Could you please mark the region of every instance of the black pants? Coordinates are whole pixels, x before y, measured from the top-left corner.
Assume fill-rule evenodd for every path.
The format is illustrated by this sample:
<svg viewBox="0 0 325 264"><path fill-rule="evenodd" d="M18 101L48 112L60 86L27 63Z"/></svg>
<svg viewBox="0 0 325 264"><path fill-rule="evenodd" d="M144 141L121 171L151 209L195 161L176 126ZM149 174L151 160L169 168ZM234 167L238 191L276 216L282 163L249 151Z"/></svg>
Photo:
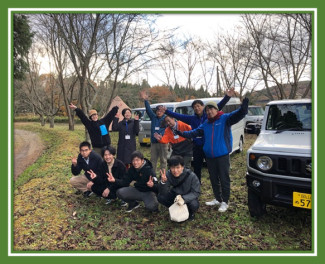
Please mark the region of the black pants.
<svg viewBox="0 0 325 264"><path fill-rule="evenodd" d="M138 190L134 187L124 187L117 190L117 197L126 202L130 205L130 204L134 204L138 201L143 201L146 209L150 211L157 211L158 209L158 203L157 198L155 193L150 191L146 192L142 192Z"/></svg>
<svg viewBox="0 0 325 264"><path fill-rule="evenodd" d="M225 155L220 157L214 158L207 158L207 164L210 177L210 179L214 194L215 198L220 202L224 202L228 203L230 195L230 179L229 175L230 163L229 155Z"/></svg>
<svg viewBox="0 0 325 264"><path fill-rule="evenodd" d="M205 156L203 149L203 144L202 146L194 145L193 146L193 165L194 173L196 174L199 179L199 180L201 184L201 171L203 164L203 163Z"/></svg>
<svg viewBox="0 0 325 264"><path fill-rule="evenodd" d="M158 202L162 204L167 207L169 207L174 203L175 197L178 195L172 192L164 192L158 194ZM190 215L195 213L198 209L199 207L199 203L198 199L195 199L191 201L187 203L186 202L189 212Z"/></svg>

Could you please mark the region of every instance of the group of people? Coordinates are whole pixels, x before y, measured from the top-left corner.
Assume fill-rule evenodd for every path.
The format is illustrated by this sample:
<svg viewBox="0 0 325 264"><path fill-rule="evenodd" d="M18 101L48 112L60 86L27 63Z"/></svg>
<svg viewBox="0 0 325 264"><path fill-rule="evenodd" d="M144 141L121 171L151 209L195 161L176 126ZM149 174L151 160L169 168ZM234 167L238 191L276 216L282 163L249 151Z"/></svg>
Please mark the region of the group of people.
<svg viewBox="0 0 325 264"><path fill-rule="evenodd" d="M156 108L155 112L151 109L146 92L141 92L140 96L144 101L147 113L151 120L151 156L150 160L144 157L142 153L136 149L136 137L139 131L139 116L132 117L131 109L127 108L122 110L123 121L119 121L118 106L113 107L106 116L99 120L97 110L90 110L88 118L82 110L70 103L70 108L74 110L88 131L91 140L91 144L85 141L80 144L78 157L72 159L71 171L74 176L70 180L71 185L83 193L85 198L94 193L99 196L106 198L108 204L114 201L119 201L122 206L128 206L126 212L131 212L140 206L140 200L144 203L145 208L151 212L158 212L159 203L169 208L175 201L180 205L186 204L189 211L189 220L193 219L199 207L199 198L201 191L201 170L204 158L206 159L212 187L215 198L205 204L212 206L219 206L219 212L225 212L229 207L230 186L229 167L230 169L229 155L232 150L232 143L231 126L239 121L247 114L248 106L248 99L244 99L241 108L226 114L220 111L234 93L233 87L218 104L212 101L204 105L201 100L194 100L192 104L195 115L185 115L172 112L161 105ZM116 158L115 159L116 149L112 146L108 127L112 123L112 131L118 131L119 135ZM157 179L156 174L158 158L160 161L160 180ZM172 155L167 161L168 143L172 146ZM191 161L193 156L193 172L191 169ZM83 169L84 174L80 174Z"/></svg>

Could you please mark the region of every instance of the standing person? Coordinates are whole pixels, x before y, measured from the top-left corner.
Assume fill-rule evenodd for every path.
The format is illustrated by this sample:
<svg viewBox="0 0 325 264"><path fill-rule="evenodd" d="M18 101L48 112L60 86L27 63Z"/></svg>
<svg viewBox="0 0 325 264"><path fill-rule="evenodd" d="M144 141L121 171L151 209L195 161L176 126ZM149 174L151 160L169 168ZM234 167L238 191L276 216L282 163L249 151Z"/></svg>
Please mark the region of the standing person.
<svg viewBox="0 0 325 264"><path fill-rule="evenodd" d="M160 160L160 169L165 169L167 165L168 144L163 143L159 143L155 137L154 138L154 133L156 132L162 135L164 134L165 128L163 124L163 122L165 118L164 112L165 112L162 105L156 107L156 113L153 112L148 101L148 95L145 91L141 91L140 93L140 97L144 100L146 111L151 121L151 150L151 160L154 171L155 171L156 173L158 157Z"/></svg>
<svg viewBox="0 0 325 264"><path fill-rule="evenodd" d="M126 108L122 110L122 114L124 118L123 120L119 122L119 114L116 115L113 121L112 128L113 131L118 131L119 135L117 151L117 159L122 160L128 169L131 163L131 155L136 149L136 137L139 132L139 116L137 115L134 116L134 119L131 119L132 115L131 109Z"/></svg>
<svg viewBox="0 0 325 264"><path fill-rule="evenodd" d="M102 160L102 158L98 154L91 150L90 142L83 141L79 146L80 153L77 158L72 159L71 171L74 176L70 180L70 184L77 189L83 192L84 197L88 197L92 193L87 187L88 182L95 182L99 179L95 178L92 178L93 173L98 173L98 168L99 170ZM84 175L79 175L82 170L84 171Z"/></svg>
<svg viewBox="0 0 325 264"><path fill-rule="evenodd" d="M93 149L98 155L101 155L101 149L105 146L109 146L111 143L109 132L109 126L112 121L118 110L118 106L113 107L102 119L99 119L97 111L93 109L89 111L89 117L86 116L81 109L77 108L74 104L70 103L69 107L74 110L75 110L77 115L86 128L89 134L91 141Z"/></svg>
<svg viewBox="0 0 325 264"><path fill-rule="evenodd" d="M166 109L165 114L183 122L191 126L192 130L197 128L206 121L207 115L204 109L204 104L200 99L192 101L192 107L194 111L195 115L186 115L173 112ZM201 171L203 163L205 156L203 149L204 139L203 137L197 137L193 139L193 164L194 172L197 176L201 183ZM232 88L227 90L226 94L222 100L218 104L218 108L221 110L235 93L234 88Z"/></svg>
<svg viewBox="0 0 325 264"><path fill-rule="evenodd" d="M155 131L154 136L160 143L170 143L172 147L172 152L171 156L175 156L178 155L183 157L184 161L185 167L190 168L191 168L191 162L193 154L192 147L193 149L193 145L191 140L187 139L176 134L175 130L183 131L187 131L191 130L191 127L181 121L175 121L172 117L168 116L165 116L165 120L164 120L167 125L167 127L163 136L159 134Z"/></svg>
<svg viewBox="0 0 325 264"><path fill-rule="evenodd" d="M215 205L220 206L218 212L225 212L228 208L229 204L228 203L230 195L230 180L229 173L230 165L229 154L232 150L232 139L231 126L235 124L245 117L248 111L248 99L245 97L240 108L230 113L225 114L221 111L218 111L218 105L214 102L208 102L205 107L208 119L204 123L194 130L183 132L177 131L178 134L187 138L191 138L204 135L204 144L203 149L207 160L207 164L211 183L215 197L212 201L206 202L206 205Z"/></svg>
<svg viewBox="0 0 325 264"><path fill-rule="evenodd" d="M131 154L132 165L123 179L121 180L113 178L110 181L115 182L120 186L128 186L118 189L117 194L118 198L128 203L129 205L126 212L131 212L140 206L139 201L143 201L147 210L151 212L158 212L158 203L156 195L158 191L156 175L149 160L145 159L142 153L138 151L136 151ZM134 187L128 185L135 180Z"/></svg>
<svg viewBox="0 0 325 264"><path fill-rule="evenodd" d="M115 182L109 182L113 177L117 179L122 179L126 172L126 168L123 162L119 159L115 159L116 149L112 146L107 146L102 149L102 153L103 161L100 166L98 176L94 172L92 175L92 179L98 177L98 181L94 182L93 181L88 183L87 188L98 195L107 199L106 205L110 203L117 198L116 193L117 189L121 187ZM121 201L122 206L126 205L125 201Z"/></svg>
<svg viewBox="0 0 325 264"><path fill-rule="evenodd" d="M187 204L189 212L189 220L194 220L195 214L199 207L200 183L197 177L190 169L184 168L184 159L180 156L172 156L168 161L169 171L168 169L167 174L165 170L161 170L161 181L158 186L159 191L158 196L158 201L165 206L170 207L176 200L180 205Z"/></svg>

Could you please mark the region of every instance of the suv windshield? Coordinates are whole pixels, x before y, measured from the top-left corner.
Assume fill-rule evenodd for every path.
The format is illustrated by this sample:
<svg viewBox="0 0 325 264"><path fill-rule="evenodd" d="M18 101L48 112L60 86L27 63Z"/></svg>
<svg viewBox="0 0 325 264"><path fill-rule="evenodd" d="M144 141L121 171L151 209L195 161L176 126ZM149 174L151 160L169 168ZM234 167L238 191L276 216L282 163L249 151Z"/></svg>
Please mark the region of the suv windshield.
<svg viewBox="0 0 325 264"><path fill-rule="evenodd" d="M253 116L264 115L264 111L262 107L249 107L248 110L248 114L249 116Z"/></svg>
<svg viewBox="0 0 325 264"><path fill-rule="evenodd" d="M312 123L311 110L311 104L307 103L308 104L287 104L271 105L268 114L266 126L266 130L275 130L279 131L292 130L311 130Z"/></svg>

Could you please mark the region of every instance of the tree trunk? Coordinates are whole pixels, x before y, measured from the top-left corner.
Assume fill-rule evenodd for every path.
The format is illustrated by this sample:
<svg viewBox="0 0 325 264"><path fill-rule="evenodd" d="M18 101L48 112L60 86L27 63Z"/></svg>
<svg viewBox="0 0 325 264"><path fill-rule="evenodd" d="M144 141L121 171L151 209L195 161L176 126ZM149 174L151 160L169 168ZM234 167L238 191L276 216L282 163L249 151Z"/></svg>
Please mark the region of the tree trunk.
<svg viewBox="0 0 325 264"><path fill-rule="evenodd" d="M46 120L44 116L45 115L40 115L40 118L41 126L45 126Z"/></svg>
<svg viewBox="0 0 325 264"><path fill-rule="evenodd" d="M50 128L54 128L54 116L50 116L48 117L50 124Z"/></svg>

